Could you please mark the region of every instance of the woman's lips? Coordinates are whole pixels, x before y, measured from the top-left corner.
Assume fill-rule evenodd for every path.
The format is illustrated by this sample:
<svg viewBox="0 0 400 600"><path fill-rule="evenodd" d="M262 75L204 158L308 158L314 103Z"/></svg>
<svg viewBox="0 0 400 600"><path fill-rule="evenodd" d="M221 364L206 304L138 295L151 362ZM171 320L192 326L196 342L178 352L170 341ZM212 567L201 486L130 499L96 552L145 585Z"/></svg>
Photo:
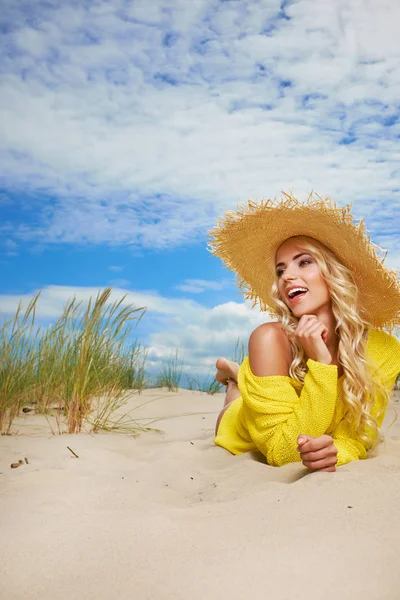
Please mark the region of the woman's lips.
<svg viewBox="0 0 400 600"><path fill-rule="evenodd" d="M299 294L298 294L292 298L288 297L290 303L294 304L302 300L303 298L307 293L308 292L303 292Z"/></svg>

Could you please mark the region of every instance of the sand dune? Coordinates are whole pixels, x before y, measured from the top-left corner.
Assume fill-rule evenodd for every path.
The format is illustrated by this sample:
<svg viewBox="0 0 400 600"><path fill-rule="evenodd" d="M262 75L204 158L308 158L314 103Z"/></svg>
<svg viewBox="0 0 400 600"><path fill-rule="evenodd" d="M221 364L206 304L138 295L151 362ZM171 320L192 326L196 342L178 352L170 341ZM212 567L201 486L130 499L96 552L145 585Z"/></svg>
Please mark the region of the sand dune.
<svg viewBox="0 0 400 600"><path fill-rule="evenodd" d="M136 438L123 434L69 435L52 436L43 417L28 414L15 421L14 435L0 437L0 484L1 556L0 597L5 600L34 599L96 599L175 600L251 599L398 600L400 596L400 534L400 424L393 425L377 457L343 466L335 473L308 474L300 463L278 468L268 467L257 453L235 457L213 445L213 428L223 398L182 390L176 394L148 389L143 395L130 395L127 408L143 423L162 429L163 433L148 432ZM9 464L28 457L29 463L12 470ZM66 447L70 446L80 458L75 458Z"/></svg>

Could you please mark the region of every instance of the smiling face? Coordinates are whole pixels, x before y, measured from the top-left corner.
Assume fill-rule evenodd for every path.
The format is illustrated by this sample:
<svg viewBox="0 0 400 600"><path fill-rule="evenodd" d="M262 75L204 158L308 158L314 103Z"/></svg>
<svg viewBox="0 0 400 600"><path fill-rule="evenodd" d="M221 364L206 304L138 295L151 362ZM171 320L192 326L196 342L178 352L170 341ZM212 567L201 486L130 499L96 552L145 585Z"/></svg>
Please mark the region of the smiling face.
<svg viewBox="0 0 400 600"><path fill-rule="evenodd" d="M301 240L287 239L279 248L276 254L276 271L279 293L282 300L289 308L295 317L299 318L305 314L318 314L322 310L331 309L331 299L328 286L313 255L301 244Z"/></svg>

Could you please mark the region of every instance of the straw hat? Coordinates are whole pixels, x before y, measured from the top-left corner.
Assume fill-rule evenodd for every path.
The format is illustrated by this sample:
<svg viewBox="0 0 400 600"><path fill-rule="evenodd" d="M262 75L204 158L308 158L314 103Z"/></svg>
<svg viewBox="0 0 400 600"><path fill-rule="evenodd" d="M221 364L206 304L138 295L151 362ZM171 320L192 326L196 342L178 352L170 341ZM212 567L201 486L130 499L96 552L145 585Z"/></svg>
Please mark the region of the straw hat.
<svg viewBox="0 0 400 600"><path fill-rule="evenodd" d="M392 330L400 325L400 284L398 271L389 269L383 265L386 252L371 242L363 220L357 221L351 216L351 206L339 207L328 197L324 198L311 194L305 203L301 203L290 194L282 193L282 198L257 203L252 201L235 212L228 212L210 232L211 238L210 247L212 253L221 258L225 265L236 273L237 281L245 296L271 315L276 317L270 291L274 280L274 261L276 251L285 240L293 236L304 235L314 238L330 248L341 262L351 270L359 291L360 313L372 327Z"/></svg>

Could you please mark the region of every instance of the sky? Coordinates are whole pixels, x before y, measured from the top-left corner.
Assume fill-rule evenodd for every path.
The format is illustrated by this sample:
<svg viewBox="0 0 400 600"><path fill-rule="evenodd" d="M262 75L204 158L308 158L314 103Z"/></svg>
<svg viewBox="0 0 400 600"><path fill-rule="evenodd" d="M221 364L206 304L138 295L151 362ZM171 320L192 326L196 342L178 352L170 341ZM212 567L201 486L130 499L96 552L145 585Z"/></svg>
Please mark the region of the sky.
<svg viewBox="0 0 400 600"><path fill-rule="evenodd" d="M232 355L237 338L245 340L265 316L245 302L235 286L234 277L207 249L207 232L222 214L249 199L258 200L278 196L281 190L290 190L302 200L312 191L333 197L340 206L352 202L354 215L365 218L373 241L389 251L387 265L400 269L400 149L400 46L398 42L399 4L389 0L280 0L85 0L47 1L1 0L0 29L0 310L7 314L41 290L37 317L47 323L59 315L63 305L72 296L85 300L112 285L114 299L126 294L126 302L148 307L136 333L148 347L150 364L157 365L178 348L188 370L211 373L217 355Z"/></svg>

